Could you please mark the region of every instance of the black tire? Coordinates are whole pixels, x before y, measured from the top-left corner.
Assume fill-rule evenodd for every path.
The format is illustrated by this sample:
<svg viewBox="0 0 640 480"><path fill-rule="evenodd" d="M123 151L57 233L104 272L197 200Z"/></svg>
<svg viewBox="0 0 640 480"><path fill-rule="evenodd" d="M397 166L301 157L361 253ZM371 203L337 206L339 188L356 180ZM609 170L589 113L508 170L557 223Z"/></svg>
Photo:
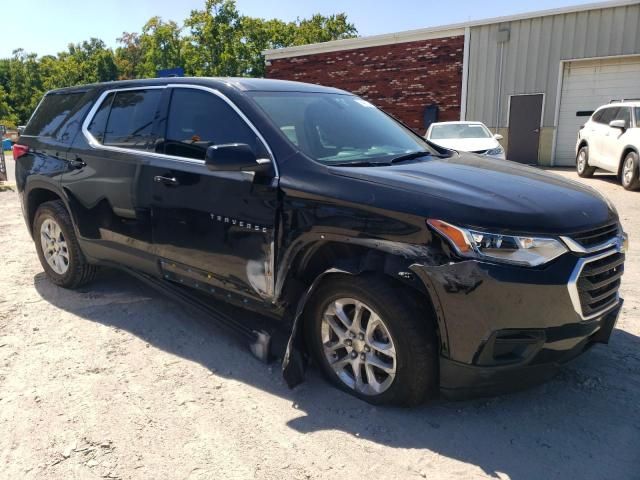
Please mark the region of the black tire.
<svg viewBox="0 0 640 480"><path fill-rule="evenodd" d="M621 179L622 186L627 190L634 191L640 189L640 166L639 155L635 152L632 151L627 154L622 162Z"/></svg>
<svg viewBox="0 0 640 480"><path fill-rule="evenodd" d="M415 406L437 395L439 382L438 369L438 344L435 322L427 308L421 305L416 295L401 285L379 276L373 275L354 276L336 274L328 277L319 287L305 310L305 326L306 342L313 358L329 381L341 389L372 404L380 405ZM345 296L362 302L374 310L384 323L389 332L396 351L395 376L386 390L381 393L369 394L362 393L344 383L330 365L323 349L322 330L322 320L324 312L334 301ZM367 384L369 374L364 367L363 378L367 376ZM353 367L348 367L349 371L353 372Z"/></svg>
<svg viewBox="0 0 640 480"><path fill-rule="evenodd" d="M94 278L97 267L88 263L79 246L70 216L62 201L58 200L44 203L38 207L35 215L33 227L33 235L39 259L44 271L52 282L62 287L72 289L77 288L89 282ZM60 228L63 238L66 243L66 252L68 256L68 266L63 274L57 273L46 260L41 239L41 226L48 219L53 220Z"/></svg>
<svg viewBox="0 0 640 480"><path fill-rule="evenodd" d="M579 176L583 178L587 178L592 177L597 168L589 166L588 162L589 154L587 145L580 148L576 157L576 170ZM581 159L582 155L584 155L584 159Z"/></svg>

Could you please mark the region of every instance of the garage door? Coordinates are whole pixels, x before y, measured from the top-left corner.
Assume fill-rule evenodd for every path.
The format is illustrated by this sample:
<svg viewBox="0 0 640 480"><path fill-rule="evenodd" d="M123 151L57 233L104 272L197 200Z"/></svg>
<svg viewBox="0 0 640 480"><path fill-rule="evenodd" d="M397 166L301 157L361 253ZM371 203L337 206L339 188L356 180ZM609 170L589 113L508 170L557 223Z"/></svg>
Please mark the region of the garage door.
<svg viewBox="0 0 640 480"><path fill-rule="evenodd" d="M640 99L640 57L626 57L628 58L567 62L564 67L556 143L555 166L571 166L575 164L575 145L579 128L588 120L588 116L580 116L616 99Z"/></svg>

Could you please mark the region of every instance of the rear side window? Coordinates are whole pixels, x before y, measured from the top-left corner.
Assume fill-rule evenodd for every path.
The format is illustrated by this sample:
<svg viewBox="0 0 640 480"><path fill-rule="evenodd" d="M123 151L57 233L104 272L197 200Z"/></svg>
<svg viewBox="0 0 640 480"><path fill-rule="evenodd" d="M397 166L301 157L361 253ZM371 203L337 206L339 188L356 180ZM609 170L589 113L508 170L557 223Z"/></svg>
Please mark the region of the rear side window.
<svg viewBox="0 0 640 480"><path fill-rule="evenodd" d="M88 130L99 143L103 143L109 112L115 95L113 92L107 95L94 115L88 127Z"/></svg>
<svg viewBox="0 0 640 480"><path fill-rule="evenodd" d="M85 92L74 92L76 93L56 94L49 94L45 96L25 130L24 135L32 136L55 137L57 131L62 125L67 117L74 108L80 99L84 96Z"/></svg>
<svg viewBox="0 0 640 480"><path fill-rule="evenodd" d="M159 100L163 91L159 89L151 89L147 90L140 90L117 92L110 103L110 109L108 113L102 143L106 145L132 149L146 149L148 144L152 139L152 129ZM103 116L102 107L106 108L107 102L105 101L95 116L101 113L101 117L97 118L93 128L98 132Z"/></svg>
<svg viewBox="0 0 640 480"><path fill-rule="evenodd" d="M256 135L241 117L222 99L211 93L195 89L176 88L172 93L167 124L167 129L164 141L160 147L164 149L165 154L182 157L204 160L207 148L212 145L218 145L232 143L244 143L250 145L258 155L263 153Z"/></svg>
<svg viewBox="0 0 640 480"><path fill-rule="evenodd" d="M640 107L635 107L635 126L639 128L640 128Z"/></svg>

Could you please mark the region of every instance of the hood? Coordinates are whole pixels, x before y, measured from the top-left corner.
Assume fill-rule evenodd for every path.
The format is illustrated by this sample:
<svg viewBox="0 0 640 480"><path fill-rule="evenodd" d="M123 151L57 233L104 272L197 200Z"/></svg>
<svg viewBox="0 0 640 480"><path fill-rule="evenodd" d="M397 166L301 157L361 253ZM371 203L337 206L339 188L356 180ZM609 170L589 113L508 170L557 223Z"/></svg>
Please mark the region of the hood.
<svg viewBox="0 0 640 480"><path fill-rule="evenodd" d="M489 137L491 138L478 138L456 139L445 139L429 140L433 143L442 147L463 152L475 152L498 148L500 145L496 139Z"/></svg>
<svg viewBox="0 0 640 480"><path fill-rule="evenodd" d="M584 185L541 170L505 160L494 159L473 154L463 153L446 158L428 157L424 160L390 166L370 167L330 167L333 174L371 183L369 190L374 204L380 207L447 221L464 226L524 233L564 234L586 230L617 221L617 214L604 197L594 190Z"/></svg>

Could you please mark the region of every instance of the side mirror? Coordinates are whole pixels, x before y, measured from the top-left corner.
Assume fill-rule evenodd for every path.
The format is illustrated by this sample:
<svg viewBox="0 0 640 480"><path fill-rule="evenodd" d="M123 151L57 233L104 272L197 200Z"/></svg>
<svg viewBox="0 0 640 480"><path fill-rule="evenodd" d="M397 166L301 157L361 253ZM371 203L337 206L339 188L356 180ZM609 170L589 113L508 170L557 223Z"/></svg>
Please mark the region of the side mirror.
<svg viewBox="0 0 640 480"><path fill-rule="evenodd" d="M503 140L504 137L500 134L494 134L493 137L495 140L499 141Z"/></svg>
<svg viewBox="0 0 640 480"><path fill-rule="evenodd" d="M625 120L617 119L619 120L614 120L609 123L609 126L613 128L617 128L620 129L625 130L627 126Z"/></svg>
<svg viewBox="0 0 640 480"><path fill-rule="evenodd" d="M210 171L235 171L264 172L269 171L271 167L271 160L266 158L258 159L256 155L249 145L238 143L231 144L215 145L209 147L206 152L205 164Z"/></svg>

